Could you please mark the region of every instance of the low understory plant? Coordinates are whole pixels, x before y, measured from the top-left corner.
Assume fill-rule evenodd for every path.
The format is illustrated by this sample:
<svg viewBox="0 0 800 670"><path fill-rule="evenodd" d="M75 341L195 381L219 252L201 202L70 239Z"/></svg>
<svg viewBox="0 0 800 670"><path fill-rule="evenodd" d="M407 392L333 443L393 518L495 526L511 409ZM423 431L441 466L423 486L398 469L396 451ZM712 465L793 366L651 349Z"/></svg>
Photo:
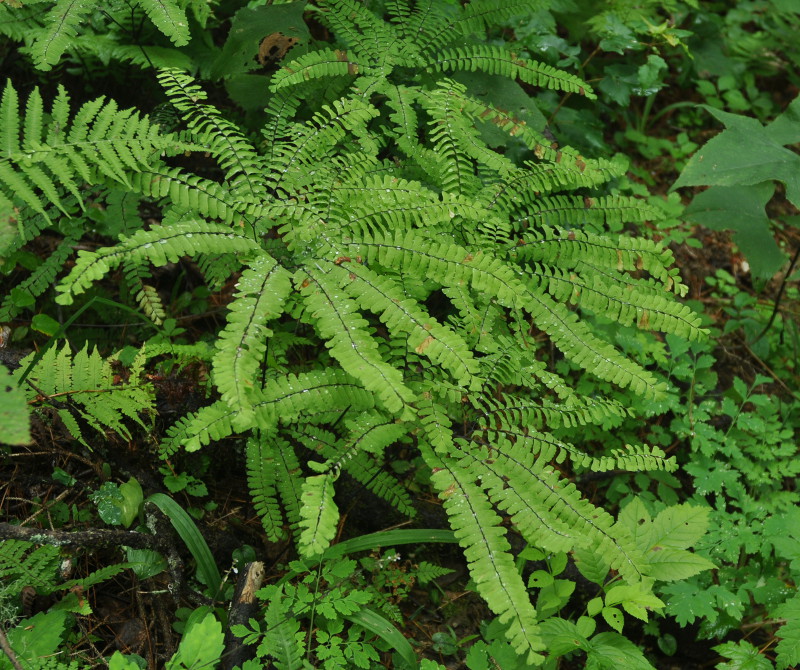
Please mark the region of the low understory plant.
<svg viewBox="0 0 800 670"><path fill-rule="evenodd" d="M256 137L227 118L187 72L165 68L157 75L177 119L174 131L105 99L89 100L75 112L63 87L48 108L36 89L20 110L19 93L8 83L2 98L0 185L4 254L13 264L25 258L24 245L47 230L61 235L55 251L24 280L3 307L11 319L57 282L59 309L111 293L118 282L157 328L167 322L167 307L153 284L155 270L189 257L212 288L235 276L237 284L209 361L215 396L211 403L176 422L159 448L163 457L220 443L244 450L251 496L269 540L292 538L303 561L329 551L341 520L335 497L337 478L344 472L407 517L416 515L408 487L384 467L394 449L416 454L422 463L418 476L437 493L467 561L473 586L497 617L496 626L522 664L556 667L561 657L585 653L591 668L625 657L632 669L652 666L624 634L625 614L643 620L665 604L655 593L656 583L685 579L713 565L688 550L706 531L705 509L677 504L653 513L633 500L617 518L582 495L571 476L617 469L670 473L677 465L661 448L633 441L608 449L582 446L581 434L593 428L612 430L630 415L630 396L657 409L670 393L666 379L650 369L651 360L622 351L607 334L617 327L633 333L656 330L695 342L706 335L695 312L675 299L685 293L668 249L648 239L597 231L658 218L660 210L614 191L614 181L626 172L625 159L584 158L472 92L471 81L480 74L594 99L592 88L574 76L479 39L489 22L531 9L537 2L482 0L464 5L395 0L368 7L353 0L319 2L316 17L340 41L287 60L269 79L269 102ZM331 627L309 632L305 643L371 660L361 638L344 638ZM574 622L558 615L573 596L575 580L559 577L570 561L595 590ZM94 231L114 243L71 251L86 232L85 210L97 206L114 212ZM218 180L175 166L185 152L203 152L214 160ZM265 617L287 622L287 587L272 586ZM141 358L170 352L171 338L163 330L143 347ZM588 393L567 378L577 372L606 386ZM522 538L528 553L512 552L509 531ZM545 561L548 567L526 575L527 561ZM146 223L138 211L145 205L158 214ZM50 368L41 367L36 383L45 385ZM125 404L116 412L138 413Z"/></svg>

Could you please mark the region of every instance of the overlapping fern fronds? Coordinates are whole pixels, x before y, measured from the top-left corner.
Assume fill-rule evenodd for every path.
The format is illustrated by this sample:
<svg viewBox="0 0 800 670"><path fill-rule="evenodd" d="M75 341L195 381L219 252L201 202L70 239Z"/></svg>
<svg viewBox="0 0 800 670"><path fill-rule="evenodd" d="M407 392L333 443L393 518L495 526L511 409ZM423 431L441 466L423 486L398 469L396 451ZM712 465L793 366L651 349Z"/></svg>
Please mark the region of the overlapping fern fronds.
<svg viewBox="0 0 800 670"><path fill-rule="evenodd" d="M419 450L466 554L478 590L506 625L512 645L534 664L543 648L534 607L513 562L500 514L505 514L528 543L551 551L600 552L623 579L649 590L648 564L610 515L586 501L551 463L567 461L599 472L614 467L669 469L674 465L658 448L632 444L627 452L594 453L551 432L620 419L627 411L611 398L585 397L545 364L540 343L549 341L572 367L650 399L661 399L667 387L655 374L624 354L595 327L595 317L690 338L702 337L698 318L674 298L683 292L668 250L654 242L598 233L605 224L644 220L657 214L637 200L616 195L585 195L625 170L618 160L588 159L567 147L555 147L537 131L472 95L467 87L436 73L479 69L537 85L591 95L590 88L572 76L466 40L495 17L538 4L526 1L481 0L440 13L433 2L387 1L388 22L354 0L322 1L322 18L346 44L310 53L286 64L272 79L273 99L267 110L264 151L205 101L205 95L186 73L165 70L159 77L197 142L206 146L222 167L223 183L213 183L164 165L124 165L119 178L169 204L163 224L120 237L117 244L81 254L59 288L59 302L67 305L116 267L162 265L187 255L198 259L221 253L241 275L213 356L212 372L219 399L176 423L162 449L197 448L245 432L248 478L268 535L277 539L288 526L305 556L321 554L333 539L339 518L335 494L337 476L346 472L407 515L413 511L402 486L381 467L394 448ZM522 140L529 152L519 163L488 149L477 127L486 121ZM333 82L346 92L298 118L300 104ZM290 349L293 345L316 348L313 362Z"/></svg>

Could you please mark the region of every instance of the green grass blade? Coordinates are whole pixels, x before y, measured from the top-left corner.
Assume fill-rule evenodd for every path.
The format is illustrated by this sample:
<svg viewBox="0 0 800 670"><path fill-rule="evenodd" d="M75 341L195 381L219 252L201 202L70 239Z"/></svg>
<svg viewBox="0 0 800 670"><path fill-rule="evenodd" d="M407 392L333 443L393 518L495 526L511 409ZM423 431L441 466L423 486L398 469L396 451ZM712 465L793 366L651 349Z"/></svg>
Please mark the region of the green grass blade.
<svg viewBox="0 0 800 670"><path fill-rule="evenodd" d="M343 617L351 622L359 625L375 634L389 644L402 658L407 668L414 669L418 668L417 656L409 642L396 627L380 614L368 608L365 608L357 612Z"/></svg>
<svg viewBox="0 0 800 670"><path fill-rule="evenodd" d="M221 587L221 576L206 542L193 520L179 504L167 495L160 493L155 493L148 497L146 501L155 504L168 518L196 561L198 577L206 586L209 597L216 598Z"/></svg>

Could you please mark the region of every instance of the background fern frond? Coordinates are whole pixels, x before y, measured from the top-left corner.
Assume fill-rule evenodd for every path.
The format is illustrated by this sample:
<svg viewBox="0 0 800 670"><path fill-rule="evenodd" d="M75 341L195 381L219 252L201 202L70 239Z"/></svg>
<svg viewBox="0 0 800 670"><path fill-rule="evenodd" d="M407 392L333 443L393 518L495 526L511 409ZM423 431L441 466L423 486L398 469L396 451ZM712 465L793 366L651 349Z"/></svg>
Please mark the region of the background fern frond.
<svg viewBox="0 0 800 670"><path fill-rule="evenodd" d="M189 43L190 35L188 21L184 8L186 3L180 3L175 0L135 0L143 8L154 25L177 46L183 46Z"/></svg>
<svg viewBox="0 0 800 670"><path fill-rule="evenodd" d="M31 50L36 66L42 70L50 70L58 61L78 33L79 26L85 18L96 6L96 0L58 0L48 13L46 19L46 27L42 34L37 37L32 46Z"/></svg>
<svg viewBox="0 0 800 670"><path fill-rule="evenodd" d="M437 59L429 66L429 70L443 72L468 71L481 71L491 75L498 75L523 82L529 85L572 93L578 93L592 99L597 98L590 86L575 76L547 64L518 58L515 53L506 51L493 45L473 44L443 50L437 53Z"/></svg>
<svg viewBox="0 0 800 670"><path fill-rule="evenodd" d="M246 461L248 485L255 509L261 518L263 527L268 539L273 542L284 537L284 533L282 528L283 520L277 498L274 448L272 444L272 435L266 431L256 433L248 439L246 447Z"/></svg>

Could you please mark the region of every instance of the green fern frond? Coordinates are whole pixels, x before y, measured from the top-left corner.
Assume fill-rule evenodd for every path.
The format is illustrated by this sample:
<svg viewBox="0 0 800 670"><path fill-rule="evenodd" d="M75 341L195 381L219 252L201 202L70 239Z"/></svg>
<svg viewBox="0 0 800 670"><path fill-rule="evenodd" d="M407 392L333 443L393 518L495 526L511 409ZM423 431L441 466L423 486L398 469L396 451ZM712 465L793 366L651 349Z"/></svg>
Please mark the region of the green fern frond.
<svg viewBox="0 0 800 670"><path fill-rule="evenodd" d="M353 0L325 0L322 5L321 19L330 26L338 37L348 43L359 60L376 62L386 58L390 49L396 38L392 25L382 20L360 3Z"/></svg>
<svg viewBox="0 0 800 670"><path fill-rule="evenodd" d="M404 486L382 468L380 464L362 451L344 448L341 442L331 432L312 426L302 426L301 429L290 431L291 435L303 444L312 452L320 455L330 463L341 463L341 467L359 483L376 495L385 500L405 516L414 517L416 513L410 494ZM400 424L395 424L402 432L407 429ZM348 452L348 459L341 458L344 452Z"/></svg>
<svg viewBox="0 0 800 670"><path fill-rule="evenodd" d="M506 635L517 653L531 665L540 665L544 657L537 653L545 648L536 623L536 611L531 603L524 584L515 566L500 518L494 511L479 488L460 469L436 457L428 449L422 448L423 457L433 470L431 481L439 493L453 529L466 557L471 576L479 593L502 623L508 627Z"/></svg>
<svg viewBox="0 0 800 670"><path fill-rule="evenodd" d="M200 253L245 253L259 250L258 245L251 240L235 233L228 227L201 221L187 221L166 227L155 226L149 230L138 231L129 237L121 235L119 244L114 247L105 247L94 252L80 251L75 265L69 274L58 286L59 295L55 300L61 304L71 304L74 296L87 290L91 284L100 279L123 261L138 263L149 262L157 266L178 261L182 256Z"/></svg>
<svg viewBox="0 0 800 670"><path fill-rule="evenodd" d="M461 111L455 98L449 95L449 87L459 87L453 82L444 82L440 88L421 99L431 117L429 127L430 139L433 144L435 152L440 158L441 177L439 181L445 192L460 194L473 194L478 191L481 185L475 174L474 166L466 152L463 145L472 143L477 134L469 120Z"/></svg>
<svg viewBox="0 0 800 670"><path fill-rule="evenodd" d="M35 34L30 48L36 67L41 70L49 70L56 64L67 49L74 49L80 42L79 30L89 14L102 5L96 0L59 0L50 9L44 18L44 27ZM185 46L189 41L190 35L187 17L181 3L171 0L136 0L136 4L141 7L156 27L177 46ZM22 35L26 39L30 39L30 35Z"/></svg>
<svg viewBox="0 0 800 670"><path fill-rule="evenodd" d="M58 547L47 545L36 547L31 543L21 540L7 539L0 543L0 577L6 589L13 593L18 593L24 586L32 586L44 594L52 592L56 587L57 570L60 562L60 553Z"/></svg>
<svg viewBox="0 0 800 670"><path fill-rule="evenodd" d="M37 37L32 46L31 50L35 64L41 70L49 70L57 63L64 52L78 33L78 29L85 18L96 6L96 0L58 0L48 13L46 19L46 27L42 34Z"/></svg>
<svg viewBox="0 0 800 670"><path fill-rule="evenodd" d="M217 159L225 175L231 194L238 199L245 198L250 202L258 202L266 197L266 189L263 160L255 151L252 145L235 125L223 117L215 107L203 103L207 97L201 87L194 83L194 79L185 73L174 69L166 69L159 72L158 79L174 106L181 112L191 131L208 149Z"/></svg>
<svg viewBox="0 0 800 670"><path fill-rule="evenodd" d="M33 34L40 32L43 27L43 8L36 6L50 0L31 0L23 5L18 2L16 7L6 3L0 4L0 33L17 42L24 42Z"/></svg>
<svg viewBox="0 0 800 670"><path fill-rule="evenodd" d="M365 66L361 64L344 50L325 49L311 52L291 61L274 75L271 81L272 88L277 91L287 87L301 84L309 80L323 78L330 78L340 76L354 76L363 70Z"/></svg>
<svg viewBox="0 0 800 670"><path fill-rule="evenodd" d="M620 272L630 272L644 270L670 288L673 280L669 268L673 263L672 252L661 244L647 238L631 237L609 237L579 230L564 230L556 228L543 228L526 234L513 252L515 259L552 264L567 269L575 268L580 263L586 263Z"/></svg>
<svg viewBox="0 0 800 670"><path fill-rule="evenodd" d="M271 435L267 432L259 432L249 438L246 445L246 464L248 484L255 510L261 518L266 535L269 540L274 542L286 536L282 528L283 520L277 499L275 458Z"/></svg>
<svg viewBox="0 0 800 670"><path fill-rule="evenodd" d="M574 273L547 268L536 264L531 267L532 273L549 294L560 302L576 304L581 308L626 325L636 324L639 328L674 333L691 340L699 338L705 333L700 327L701 319L688 305L677 303L666 296L639 291L631 287L622 287L617 284L606 284L595 274L586 279Z"/></svg>
<svg viewBox="0 0 800 670"><path fill-rule="evenodd" d="M449 12L445 14L435 1L428 0L420 5L412 15L409 28L406 32L410 37L415 37L418 42L425 45L424 56L429 63L435 61L437 53L442 47L484 30L489 26L518 14L524 14L544 8L540 0L475 0L461 8L459 12Z"/></svg>
<svg viewBox="0 0 800 670"><path fill-rule="evenodd" d="M130 176L130 185L133 190L157 199L168 198L177 206L195 212L199 215L242 227L246 222L250 229L255 228L255 223L263 214L265 208L262 203L244 202L234 197L227 189L213 181L183 172L178 168L169 168L165 166L153 166Z"/></svg>
<svg viewBox="0 0 800 670"><path fill-rule="evenodd" d="M78 187L84 183L99 183L107 179L129 186L127 174L144 168L171 144L171 140L159 134L158 128L132 110L119 110L114 102L107 102L102 98L85 103L70 121L69 99L64 89L60 86L46 126L43 102L38 89L34 89L28 99L24 112L20 113L18 96L11 83L7 82L0 105L0 118L4 122L0 134L0 190L3 200L22 202L49 221L47 207L51 202L69 217L63 201L63 189L79 202L84 202ZM24 121L20 130L20 116Z"/></svg>
<svg viewBox="0 0 800 670"><path fill-rule="evenodd" d="M166 316L162 301L156 289L145 282L151 276L148 268L125 261L123 265L123 273L130 292L134 295L137 303L144 314L157 325L161 325Z"/></svg>
<svg viewBox="0 0 800 670"><path fill-rule="evenodd" d="M236 413L226 402L219 400L212 404L204 407L194 413L188 414L182 418L167 430L166 438L161 442L160 451L163 457L168 457L176 453L181 447L190 452L199 450L203 446L230 436L234 432L233 423ZM264 425L261 429L268 430L271 426Z"/></svg>
<svg viewBox="0 0 800 670"><path fill-rule="evenodd" d="M607 398L587 398L576 395L555 402L547 399L535 400L528 398L512 397L506 400L499 400L485 396L473 400L473 405L483 414L485 426L490 427L500 420L505 428L516 426L527 426L540 429L572 428L612 421L617 422L629 416L630 410L618 402Z"/></svg>
<svg viewBox="0 0 800 670"><path fill-rule="evenodd" d="M273 451L275 468L275 482L288 521L294 532L298 529L300 521L301 500L303 480L299 461L293 447L289 442L278 437L274 441Z"/></svg>
<svg viewBox="0 0 800 670"><path fill-rule="evenodd" d="M644 579L647 563L633 540L622 531L608 513L584 499L574 485L560 478L558 474L548 463L555 451L554 447L539 456L532 454L526 444L514 443L502 438L489 446L465 445L463 449L471 452L472 458L462 460L474 477L484 472L480 464L486 459L494 460L505 477L501 487L489 494L509 509L517 509L512 506L514 499L504 494L505 487L526 492L526 496L534 503L538 517L544 520L547 528L569 528L574 537L579 538L579 545L591 546L593 550L605 556L613 568L630 584Z"/></svg>
<svg viewBox="0 0 800 670"><path fill-rule="evenodd" d="M61 271L72 251L72 247L78 240L74 237L70 236L64 238L45 260L33 270L29 277L22 281L14 287L13 292L5 296L0 304L0 323L8 322L15 318L24 308L20 306L19 296L24 296L32 302L53 286L57 275Z"/></svg>
<svg viewBox="0 0 800 670"><path fill-rule="evenodd" d="M154 393L151 385L141 379L143 371L140 367L145 355L143 351L139 352L126 382L117 382L111 365L113 358L103 358L95 348L90 354L88 345L73 355L68 343L62 348L50 347L32 369L27 378L32 384L27 390L30 401L58 407L67 404L58 413L74 437L85 444L80 428L71 410L76 413L101 434L110 429L130 439L130 433L124 421L129 418L146 429L142 416L154 412ZM31 354L21 361L21 366L15 373L16 378L20 377L35 354Z"/></svg>
<svg viewBox="0 0 800 670"><path fill-rule="evenodd" d="M596 227L597 233L604 226L659 220L662 216L658 209L641 200L623 196L606 196L592 197L564 194L542 197L530 203L524 214L517 220L528 228L536 230L547 229L551 230L577 228Z"/></svg>
<svg viewBox="0 0 800 670"><path fill-rule="evenodd" d="M533 453L560 463L567 457L575 465L592 471L603 472L615 469L631 471L674 471L678 466L674 458L668 458L660 448L643 445L625 445L624 449L610 450L609 454L600 456L591 455L569 443L557 440L547 433L538 432L529 428L521 429L512 425L508 427L494 429L487 426L481 441L492 444L505 439L515 443L519 443Z"/></svg>
<svg viewBox="0 0 800 670"><path fill-rule="evenodd" d="M136 0L146 13L155 26L177 46L184 46L189 43L190 35L188 20L184 8L185 2L180 3L175 0Z"/></svg>
<svg viewBox="0 0 800 670"><path fill-rule="evenodd" d="M283 311L283 301L292 289L291 275L268 254L262 253L248 263L237 284L238 291L230 307L227 324L219 336L213 364L213 378L224 400L240 413L238 420L241 424L249 422L253 414L250 391L257 384L258 372L266 346L266 339L272 333L265 325L267 321L280 315Z"/></svg>
<svg viewBox="0 0 800 670"><path fill-rule="evenodd" d="M375 403L375 396L366 390L356 379L335 368L269 379L261 390L255 393L252 405L255 411L253 426L265 431L271 430L281 421L289 423L312 411L323 411L334 418L350 408L356 411L371 409ZM195 451L213 441L218 441L236 432L234 425L239 411L224 401L220 400L180 420L167 431L167 438L161 447L164 454L172 454L182 446L188 451Z"/></svg>
<svg viewBox="0 0 800 670"><path fill-rule="evenodd" d="M273 152L273 160L269 166L274 176L271 188L283 191L285 182L297 173L304 175L309 171L307 164L315 164L328 156L329 152L351 132L355 130L362 132L368 121L378 114L377 110L363 101L352 99L334 101L331 105L327 105L306 124L293 126L293 141L280 144Z"/></svg>
<svg viewBox="0 0 800 670"><path fill-rule="evenodd" d="M301 531L298 541L298 549L302 557L310 557L320 554L330 546L330 542L335 535L339 518L339 511L333 499L334 490L333 486L334 476L329 473L310 476L305 479L302 489L299 527Z"/></svg>
<svg viewBox="0 0 800 670"><path fill-rule="evenodd" d="M530 85L572 93L578 93L590 99L596 99L596 95L588 85L577 77L566 72L540 62L520 59L516 54L493 45L473 44L443 50L437 53L437 58L429 67L429 71L447 72L464 71L481 71L491 75L498 75L523 82Z"/></svg>
<svg viewBox="0 0 800 670"><path fill-rule="evenodd" d="M473 377L479 372L479 365L466 344L459 335L437 321L420 308L416 300L406 297L393 281L370 270L364 265L351 261L344 261L332 269L333 273L346 273L342 280L345 291L364 308L376 313L391 332L400 331L408 335L407 347L428 358L434 363L448 370L457 383L469 387L481 384Z"/></svg>
<svg viewBox="0 0 800 670"><path fill-rule="evenodd" d="M367 322L359 315L355 301L342 295L341 282L330 278L326 273L306 268L299 275L300 287L311 315L321 336L326 340L332 354L347 372L360 381L366 389L376 394L389 411L403 414L408 411L407 404L414 399L414 395L404 383L402 373L384 361L378 352L378 346L369 333Z"/></svg>

